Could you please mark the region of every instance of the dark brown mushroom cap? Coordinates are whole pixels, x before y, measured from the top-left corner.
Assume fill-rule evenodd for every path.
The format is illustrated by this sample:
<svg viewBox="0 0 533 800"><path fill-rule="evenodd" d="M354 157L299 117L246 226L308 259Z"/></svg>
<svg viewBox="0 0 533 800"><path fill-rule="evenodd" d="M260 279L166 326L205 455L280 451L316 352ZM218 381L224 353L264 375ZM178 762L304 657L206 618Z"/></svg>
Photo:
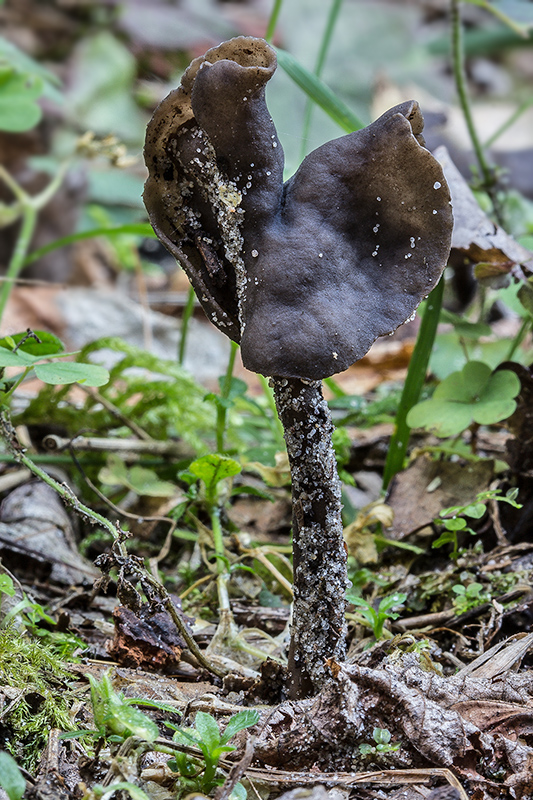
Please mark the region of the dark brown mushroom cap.
<svg viewBox="0 0 533 800"><path fill-rule="evenodd" d="M364 355L378 336L392 332L409 317L437 282L448 257L452 227L450 196L440 165L422 145L423 118L415 101L394 107L367 128L325 144L309 155L289 182L283 184L283 153L265 102L264 89L276 67L275 53L263 40L240 36L213 49L191 64L180 85L157 109L148 129L145 156L150 175L145 188L145 202L156 233L184 266L208 315L219 328L241 344L244 366L266 375L319 379L343 370Z"/></svg>

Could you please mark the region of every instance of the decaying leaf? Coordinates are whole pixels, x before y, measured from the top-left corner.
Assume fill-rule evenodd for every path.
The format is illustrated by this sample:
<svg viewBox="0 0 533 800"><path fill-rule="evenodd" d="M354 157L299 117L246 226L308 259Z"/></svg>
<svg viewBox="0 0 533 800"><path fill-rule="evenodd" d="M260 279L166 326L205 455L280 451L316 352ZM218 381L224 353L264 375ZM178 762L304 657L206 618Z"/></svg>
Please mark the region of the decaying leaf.
<svg viewBox="0 0 533 800"><path fill-rule="evenodd" d="M467 183L453 162L446 148L442 145L433 152L442 167L451 193L454 219L452 239L452 253L460 253L471 263L476 265L475 272L477 278L490 280L491 284L497 286L508 285L509 275L524 280L523 266L528 272L533 271L533 253L521 245L501 227L492 222L480 207Z"/></svg>
<svg viewBox="0 0 533 800"><path fill-rule="evenodd" d="M379 500L361 509L354 521L344 529L344 538L350 554L356 557L360 564L378 563L378 553L373 533L370 528L380 522L385 528L389 528L393 524L394 513L391 507Z"/></svg>
<svg viewBox="0 0 533 800"><path fill-rule="evenodd" d="M180 660L182 652L186 645L166 612L151 613L149 607L146 603L140 610L138 615L125 606L118 606L112 615L115 625L115 637L108 647L109 655L121 665L148 670L159 670L163 672L171 672Z"/></svg>
<svg viewBox="0 0 533 800"><path fill-rule="evenodd" d="M493 680L464 677L445 677L423 670L415 653L406 653L397 661L385 661L376 668L328 663L335 681L313 700L282 704L264 722L256 743L256 754L264 763L287 769L298 769L312 765L325 770L351 768L358 743L371 740L373 728L386 726L394 741L402 743L398 751L387 754L387 766L419 768L424 766L447 767L481 789L480 797L500 797L510 785L525 799L533 761L533 748L516 736L530 737L533 678L528 674L513 674ZM498 784L489 776L498 773ZM483 787L491 792L485 796Z"/></svg>
<svg viewBox="0 0 533 800"><path fill-rule="evenodd" d="M472 463L437 461L423 454L413 462L408 468L396 476L387 501L395 513L391 530L387 534L389 538L401 540L413 532L431 524L432 520L439 515L442 509L452 506L466 504L472 501L478 493L487 489L492 478L494 466L492 461L480 461Z"/></svg>
<svg viewBox="0 0 533 800"><path fill-rule="evenodd" d="M55 491L42 482L34 481L17 488L3 500L0 510L0 555L4 564L20 577L29 575L30 583L38 576L42 580L48 579L65 585L91 583L99 574L92 564L84 560L75 548L72 524L64 507Z"/></svg>

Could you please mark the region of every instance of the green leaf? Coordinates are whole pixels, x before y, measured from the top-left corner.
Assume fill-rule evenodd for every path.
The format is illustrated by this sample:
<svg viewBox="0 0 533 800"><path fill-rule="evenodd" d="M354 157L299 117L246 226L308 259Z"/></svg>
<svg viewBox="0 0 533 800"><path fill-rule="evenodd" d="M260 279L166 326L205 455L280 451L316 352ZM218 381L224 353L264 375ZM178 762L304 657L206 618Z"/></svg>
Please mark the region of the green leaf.
<svg viewBox="0 0 533 800"><path fill-rule="evenodd" d="M116 485L128 486L128 472L126 464L121 457L117 454L110 453L107 460L107 466L102 468L99 472L98 479L104 484L113 486Z"/></svg>
<svg viewBox="0 0 533 800"><path fill-rule="evenodd" d="M364 124L350 109L321 79L301 65L289 52L276 48L278 62L281 67L304 92L332 118L336 123L348 133L356 131L364 127Z"/></svg>
<svg viewBox="0 0 533 800"><path fill-rule="evenodd" d="M107 461L107 466L102 468L99 473L99 480L106 485L117 486L123 486L141 496L156 497L170 497L176 494L176 485L169 481L160 480L154 470L135 465L128 469L119 454L110 454Z"/></svg>
<svg viewBox="0 0 533 800"><path fill-rule="evenodd" d="M45 383L55 385L61 385L75 383L82 383L87 386L98 387L107 384L109 380L109 372L103 367L99 365L79 363L77 362L56 362L48 364L39 364L35 366L35 372L38 378Z"/></svg>
<svg viewBox="0 0 533 800"><path fill-rule="evenodd" d="M464 515L474 519L481 519L484 515L486 511L486 505L481 502L469 505L463 508L462 512Z"/></svg>
<svg viewBox="0 0 533 800"><path fill-rule="evenodd" d="M2 787L10 800L21 800L26 789L26 782L18 766L12 756L3 751L0 751L0 787Z"/></svg>
<svg viewBox="0 0 533 800"><path fill-rule="evenodd" d="M106 718L106 725L110 731L124 738L131 736L135 736L149 742L153 742L159 735L158 726L146 715L137 709L133 708L127 703L116 700L113 698L110 704Z"/></svg>
<svg viewBox="0 0 533 800"><path fill-rule="evenodd" d="M33 366L35 359L34 357L26 353L19 351L13 352L12 350L5 347L0 347L0 368L10 366L26 368Z"/></svg>
<svg viewBox="0 0 533 800"><path fill-rule="evenodd" d="M490 425L507 418L514 412L516 405L514 398L520 392L520 382L515 373L508 370L500 370L493 373L488 365L482 362L470 361L460 371L452 373L437 387L432 398L414 406L409 413L407 421L410 427L421 427L430 430L440 437L453 436L459 434L474 422L479 424Z"/></svg>
<svg viewBox="0 0 533 800"><path fill-rule="evenodd" d="M376 727L373 730L373 737L374 741L378 744L388 744L391 739L391 732L387 729L383 729Z"/></svg>
<svg viewBox="0 0 533 800"><path fill-rule="evenodd" d="M463 530L468 526L465 520L459 517L460 518L455 518L444 520L444 525L447 530L452 531Z"/></svg>
<svg viewBox="0 0 533 800"><path fill-rule="evenodd" d="M173 735L173 739L176 743L180 743L187 744L190 742L196 746L201 742L197 733L194 729L188 728L181 729L175 728L175 731ZM167 725L170 723L166 723Z"/></svg>
<svg viewBox="0 0 533 800"><path fill-rule="evenodd" d="M63 96L58 89L61 85L59 78L40 63L25 53L19 48L11 42L0 35L0 65L7 65L16 71L20 74L24 74L35 75L42 79L44 86L43 95L59 104L63 103Z"/></svg>
<svg viewBox="0 0 533 800"><path fill-rule="evenodd" d="M19 333L4 337L0 341L0 347L9 350L13 350L18 344L17 353L23 352L37 358L56 355L64 353L65 349L63 344L59 338L50 332L44 331L32 331L39 340L38 341L27 332ZM23 342L23 344L18 343Z"/></svg>
<svg viewBox="0 0 533 800"><path fill-rule="evenodd" d="M247 796L247 792L245 788L241 782L237 782L234 787L229 796L229 800L246 800Z"/></svg>
<svg viewBox="0 0 533 800"><path fill-rule="evenodd" d="M235 751L236 747L229 745L219 745L210 750L210 757L213 762L218 763L219 760L222 754L227 752L231 752Z"/></svg>
<svg viewBox="0 0 533 800"><path fill-rule="evenodd" d="M237 713L230 718L221 739L221 743L226 743L238 732L254 725L259 721L260 716L258 711L254 709L248 709Z"/></svg>
<svg viewBox="0 0 533 800"><path fill-rule="evenodd" d="M172 497L176 492L176 485L170 481L166 481L158 479L156 471L138 466L132 466L128 474L130 486L136 493L143 496L156 497Z"/></svg>
<svg viewBox="0 0 533 800"><path fill-rule="evenodd" d="M205 483L207 487L212 488L223 479L233 476L241 472L241 465L236 461L229 457L216 454L211 454L202 457L192 462L189 467L190 472Z"/></svg>
<svg viewBox="0 0 533 800"><path fill-rule="evenodd" d="M16 591L14 587L13 581L10 576L5 574L0 574L0 593L8 595L10 597L14 596Z"/></svg>
<svg viewBox="0 0 533 800"><path fill-rule="evenodd" d="M42 93L45 84L40 76L22 72L0 60L0 130L16 133L25 131L34 127L41 120L42 112L40 107L35 101Z"/></svg>
<svg viewBox="0 0 533 800"><path fill-rule="evenodd" d="M112 133L127 141L134 141L145 126L145 119L135 100L133 91L136 69L135 58L126 45L108 29L105 28L94 34L83 37L78 43L76 51L76 67L70 76L69 112L79 128L83 130L90 129L101 135ZM112 175L118 180L120 174L115 170Z"/></svg>
<svg viewBox="0 0 533 800"><path fill-rule="evenodd" d="M133 234L147 238L155 238L155 233L149 223L133 223L121 225L95 228L80 232L75 233L58 239L31 252L24 260L24 266L32 263L48 253L77 241L103 236L110 238Z"/></svg>
<svg viewBox="0 0 533 800"><path fill-rule="evenodd" d="M391 609L404 603L407 597L406 593L395 593L391 595L382 599L379 604L378 611L383 613L390 612Z"/></svg>
<svg viewBox="0 0 533 800"><path fill-rule="evenodd" d="M457 540L457 536L456 532L450 531L444 531L432 544L432 548L439 548L444 545L450 543L455 544Z"/></svg>
<svg viewBox="0 0 533 800"><path fill-rule="evenodd" d="M211 714L199 711L198 711L195 718L195 727L203 742L211 753L221 744L220 731L217 722Z"/></svg>
<svg viewBox="0 0 533 800"><path fill-rule="evenodd" d="M114 690L109 676L105 673L102 677L101 681L97 681L92 675L88 674L91 690L91 700L95 725L102 734L108 736L117 735L123 739L132 736L136 736L146 741L152 742L158 737L159 733L157 725L143 713L132 707L124 699L122 695Z"/></svg>

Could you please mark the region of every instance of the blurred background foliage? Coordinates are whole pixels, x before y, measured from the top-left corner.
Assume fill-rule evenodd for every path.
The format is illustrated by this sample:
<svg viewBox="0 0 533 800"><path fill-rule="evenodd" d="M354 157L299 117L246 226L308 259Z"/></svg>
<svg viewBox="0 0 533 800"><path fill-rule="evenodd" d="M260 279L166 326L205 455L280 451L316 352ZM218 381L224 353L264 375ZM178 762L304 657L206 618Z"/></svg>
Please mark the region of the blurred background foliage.
<svg viewBox="0 0 533 800"><path fill-rule="evenodd" d="M25 63L34 72L45 66L58 80L45 82L42 98L50 139L40 147L41 155L60 157L71 151L75 138L89 129L99 136L116 135L139 160L133 169L111 175L106 164L94 163L90 170L87 200L112 207L122 220L139 218L144 171L140 156L146 123L156 103L176 84L190 59L226 38L240 34L264 36L272 9L270 0L223 2L219 0L182 0L178 2L127 0L102 2L74 0L6 0L0 7L0 23L5 39L0 45L0 59L5 58L8 47L14 45L33 60ZM461 148L467 146L463 122L454 116L455 90L450 65L448 0L416 0L402 3L373 0L343 0L338 6L331 44L322 69L322 78L365 124L395 102L414 96L421 102L438 139L440 122L453 122L453 138ZM463 4L470 84L485 128L481 137L487 139L517 106L529 101L533 61L530 42L475 2ZM340 133L338 126L320 109L314 108L310 125L303 137L307 98L281 68L268 86L268 102L286 153L287 177L294 172L303 154ZM314 71L333 3L316 0L287 0L282 4L273 43L292 54L303 67ZM505 0L491 4L526 30L532 18L531 3ZM514 127L515 143L525 126L524 119Z"/></svg>

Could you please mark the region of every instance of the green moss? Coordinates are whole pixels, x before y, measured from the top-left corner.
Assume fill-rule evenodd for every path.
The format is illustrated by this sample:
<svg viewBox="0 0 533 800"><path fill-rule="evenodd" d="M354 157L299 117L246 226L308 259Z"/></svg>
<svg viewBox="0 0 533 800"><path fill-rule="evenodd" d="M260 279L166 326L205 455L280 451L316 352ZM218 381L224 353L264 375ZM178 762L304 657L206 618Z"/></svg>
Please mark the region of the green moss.
<svg viewBox="0 0 533 800"><path fill-rule="evenodd" d="M3 716L2 722L6 729L7 748L16 758L18 763L30 770L35 766L52 728L68 730L74 727L69 714L71 698L70 683L72 677L66 667L66 663L59 658L48 645L31 638L12 625L0 630L0 685L6 687L10 708Z"/></svg>

